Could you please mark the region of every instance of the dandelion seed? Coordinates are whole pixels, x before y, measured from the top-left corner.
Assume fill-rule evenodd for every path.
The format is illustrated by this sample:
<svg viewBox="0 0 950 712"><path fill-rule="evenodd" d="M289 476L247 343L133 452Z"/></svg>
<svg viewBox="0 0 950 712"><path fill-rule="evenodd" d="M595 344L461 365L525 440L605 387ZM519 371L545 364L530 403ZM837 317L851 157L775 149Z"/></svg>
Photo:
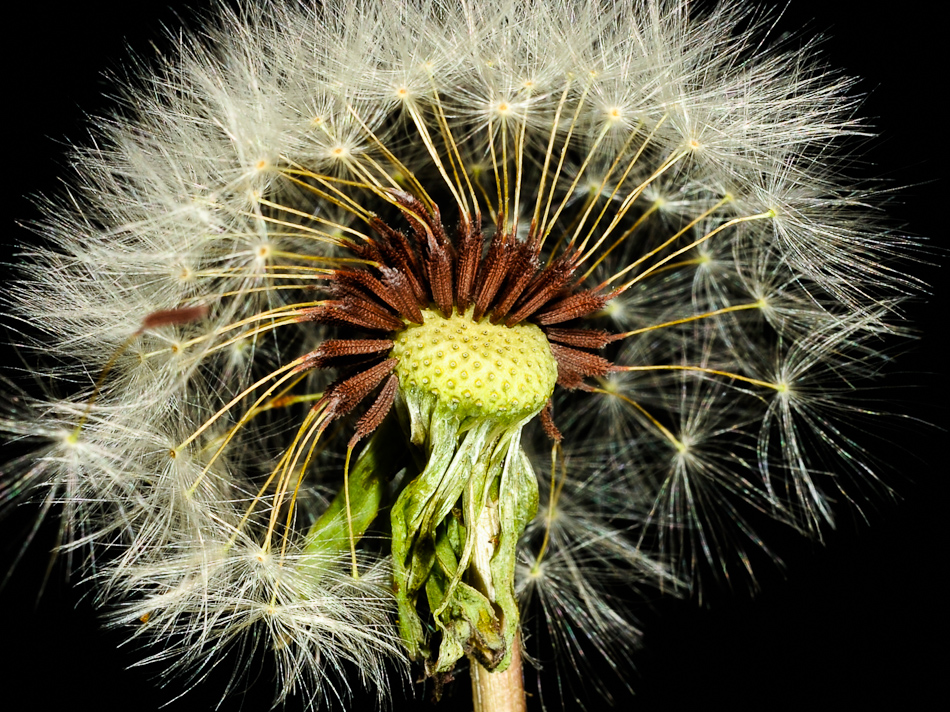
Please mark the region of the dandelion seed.
<svg viewBox="0 0 950 712"><path fill-rule="evenodd" d="M769 50L763 21L747 8L722 6L695 13L679 2L455 1L386 3L335 0L320 4L269 2L217 10L202 39L183 39L123 93L127 116L98 125L97 149L77 150L81 186L48 212L49 247L32 248L8 299L53 386L18 401L23 412L3 419L3 430L41 448L4 471L4 499L28 493L62 514L60 547L91 580L114 625L153 646L148 658L197 682L221 664L226 649L247 666L259 649L276 660L279 700L299 694L311 708L346 700L357 685L375 690L381 704L391 693L393 670L420 669L440 687L468 664L482 712L498 711L493 694L522 701L521 648L531 660L530 631L546 631L566 668L580 666L588 646L617 670L640 636L629 602L635 590L700 591L710 579L748 575L764 517L820 539L846 494L859 508L864 490L888 491L842 420L853 385L878 375L881 339L901 331L896 306L919 286L888 261L908 249L903 240L875 227L864 206L872 197L846 185L838 144L867 131L853 116L851 82L780 46Z"/></svg>

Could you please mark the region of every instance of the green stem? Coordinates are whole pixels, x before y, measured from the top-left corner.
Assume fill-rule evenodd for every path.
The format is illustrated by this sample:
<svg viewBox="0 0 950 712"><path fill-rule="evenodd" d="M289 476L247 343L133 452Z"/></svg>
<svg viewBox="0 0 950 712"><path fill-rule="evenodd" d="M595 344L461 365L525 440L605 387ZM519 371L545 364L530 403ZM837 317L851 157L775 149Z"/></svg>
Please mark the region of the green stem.
<svg viewBox="0 0 950 712"><path fill-rule="evenodd" d="M396 419L388 417L373 435L349 472L348 483L350 494L350 517L348 518L344 491L342 487L334 500L323 514L312 526L308 533L306 551L307 555L335 557L350 551L350 528L358 541L377 517L389 481L406 463L406 443Z"/></svg>
<svg viewBox="0 0 950 712"><path fill-rule="evenodd" d="M471 671L474 712L526 712L527 708L524 690L522 659L520 651L520 635L516 635L512 643L510 665L502 672L489 672L476 661L471 660Z"/></svg>

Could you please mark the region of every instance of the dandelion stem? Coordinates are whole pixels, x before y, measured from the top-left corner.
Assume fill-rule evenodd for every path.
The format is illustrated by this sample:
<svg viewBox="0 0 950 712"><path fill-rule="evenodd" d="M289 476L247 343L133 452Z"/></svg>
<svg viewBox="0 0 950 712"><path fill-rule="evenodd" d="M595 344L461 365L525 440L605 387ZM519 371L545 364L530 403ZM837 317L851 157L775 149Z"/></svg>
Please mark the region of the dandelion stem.
<svg viewBox="0 0 950 712"><path fill-rule="evenodd" d="M473 660L471 671L474 712L526 712L527 707L524 692L522 659L520 651L520 634L515 636L512 643L511 662L506 670L499 672L490 672Z"/></svg>

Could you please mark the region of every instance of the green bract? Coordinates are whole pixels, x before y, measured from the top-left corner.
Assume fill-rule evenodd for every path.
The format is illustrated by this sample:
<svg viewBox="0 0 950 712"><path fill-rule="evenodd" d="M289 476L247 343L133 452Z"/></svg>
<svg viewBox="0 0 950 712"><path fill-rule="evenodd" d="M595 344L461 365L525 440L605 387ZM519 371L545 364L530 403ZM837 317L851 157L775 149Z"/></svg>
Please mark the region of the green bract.
<svg viewBox="0 0 950 712"><path fill-rule="evenodd" d="M423 471L405 488L391 510L392 548L401 635L413 655L424 654L431 672L448 672L466 652L490 669L504 670L509 663L512 640L518 629L519 615L513 589L517 541L538 510L538 482L520 443L522 427L540 411L553 391L558 372L548 342L539 327L527 323L511 327L493 324L486 318L473 323L470 312L445 318L435 310L424 310L424 324L410 324L396 339L392 355L399 360L396 371L400 379L401 414L407 418L412 442L421 448ZM425 607L431 614L441 636L431 640L424 633Z"/></svg>

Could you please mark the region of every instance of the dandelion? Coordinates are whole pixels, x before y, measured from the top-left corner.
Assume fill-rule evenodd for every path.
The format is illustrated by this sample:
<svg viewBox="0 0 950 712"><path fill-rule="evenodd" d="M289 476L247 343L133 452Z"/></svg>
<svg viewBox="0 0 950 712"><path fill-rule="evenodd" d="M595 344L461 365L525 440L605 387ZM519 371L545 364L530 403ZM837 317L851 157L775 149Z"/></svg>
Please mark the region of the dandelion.
<svg viewBox="0 0 950 712"><path fill-rule="evenodd" d="M892 266L909 245L876 225L867 193L845 181L844 141L865 136L848 80L790 49L765 47L763 19L747 7L719 6L700 14L677 2L475 1L394 2L335 0L319 4L272 2L218 8L202 38L186 38L125 90L123 112L100 123L93 147L75 149L78 184L46 207L45 246L32 248L7 296L47 384L42 393L17 394L3 430L38 447L4 471L4 498L26 493L61 515L59 550L90 579L113 624L152 647L147 657L197 682L221 664L249 665L259 651L274 657L278 701L299 694L310 707L345 703L354 687L369 687L384 705L402 670L436 679L436 690L468 665L479 710L523 709L522 666L534 637L550 636L565 667L578 667L591 649L617 669L640 635L629 605L635 591L698 592L714 578L736 578L757 554L764 519L820 539L840 503L888 490L846 424L859 410L850 395L883 366L882 339L901 332L898 306L917 284Z"/></svg>

